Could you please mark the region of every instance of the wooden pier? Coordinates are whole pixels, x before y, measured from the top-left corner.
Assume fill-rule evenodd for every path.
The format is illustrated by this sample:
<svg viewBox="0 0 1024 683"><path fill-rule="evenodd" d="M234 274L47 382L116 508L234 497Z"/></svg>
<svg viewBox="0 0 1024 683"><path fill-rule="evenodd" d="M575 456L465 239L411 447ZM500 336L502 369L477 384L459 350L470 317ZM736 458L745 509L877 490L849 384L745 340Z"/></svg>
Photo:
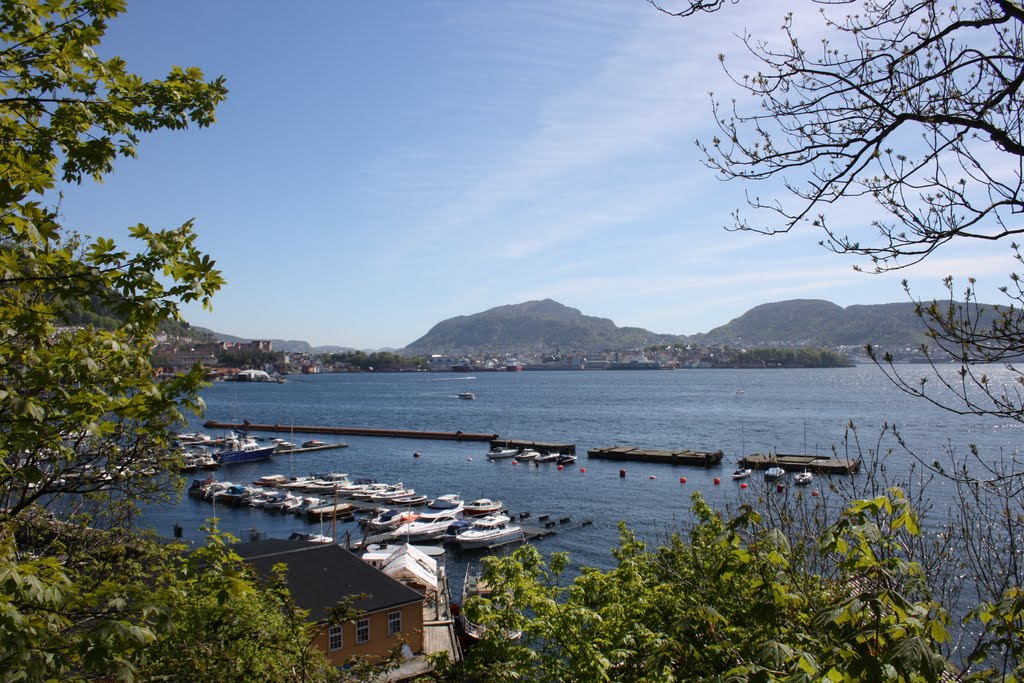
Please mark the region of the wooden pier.
<svg viewBox="0 0 1024 683"><path fill-rule="evenodd" d="M219 422L210 420L203 424L206 429L225 429L241 431L260 431L284 433L302 433L363 436L460 441L491 441L497 438L497 434L470 433L459 431L451 432L339 427L300 425L262 424L246 422L240 423Z"/></svg>
<svg viewBox="0 0 1024 683"><path fill-rule="evenodd" d="M723 457L723 451L696 451L687 449L674 451L641 449L635 446L617 446L592 449L588 450L588 458L609 460L643 462L651 462L678 465L693 465L707 467L719 464Z"/></svg>
<svg viewBox="0 0 1024 683"><path fill-rule="evenodd" d="M779 467L789 472L809 471L813 473L826 474L853 474L859 471L861 463L860 459L843 459L824 456L793 454L753 454L740 458L739 466L759 470L765 470L772 467Z"/></svg>
<svg viewBox="0 0 1024 683"><path fill-rule="evenodd" d="M576 451L576 444L570 444L550 443L516 439L499 439L496 434L494 438L490 440L490 446L492 449L497 447L523 449L530 448L536 450L542 454L553 453L565 453L575 455Z"/></svg>

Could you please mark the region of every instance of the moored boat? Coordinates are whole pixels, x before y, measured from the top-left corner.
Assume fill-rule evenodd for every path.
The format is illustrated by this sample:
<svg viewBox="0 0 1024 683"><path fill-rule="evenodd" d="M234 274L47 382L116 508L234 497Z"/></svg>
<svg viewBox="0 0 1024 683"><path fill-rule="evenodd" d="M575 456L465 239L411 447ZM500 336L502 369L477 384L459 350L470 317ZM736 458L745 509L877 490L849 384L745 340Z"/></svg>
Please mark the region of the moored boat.
<svg viewBox="0 0 1024 683"><path fill-rule="evenodd" d="M738 480L748 478L752 475L752 470L748 468L738 468L732 473L731 478L734 480Z"/></svg>
<svg viewBox="0 0 1024 683"><path fill-rule="evenodd" d="M512 523L508 516L495 514L477 519L471 526L456 537L456 541L463 550L489 548L525 540L525 533L521 527Z"/></svg>
<svg viewBox="0 0 1024 683"><path fill-rule="evenodd" d="M519 454L519 450L514 448L495 447L488 451L486 455L489 460L493 460L513 458Z"/></svg>
<svg viewBox="0 0 1024 683"><path fill-rule="evenodd" d="M764 474L765 479L770 481L774 481L780 479L785 476L786 473L784 469L776 466L777 467L771 467L766 470Z"/></svg>
<svg viewBox="0 0 1024 683"><path fill-rule="evenodd" d="M523 450L516 455L516 460L521 461L528 461L536 459L541 455L536 449L528 448Z"/></svg>
<svg viewBox="0 0 1024 683"><path fill-rule="evenodd" d="M794 482L797 485L808 485L812 483L813 479L813 475L810 471L806 470L795 475Z"/></svg>
<svg viewBox="0 0 1024 683"><path fill-rule="evenodd" d="M485 498L481 498L465 504L463 510L464 514L468 516L480 516L489 515L500 511L503 506L503 502Z"/></svg>

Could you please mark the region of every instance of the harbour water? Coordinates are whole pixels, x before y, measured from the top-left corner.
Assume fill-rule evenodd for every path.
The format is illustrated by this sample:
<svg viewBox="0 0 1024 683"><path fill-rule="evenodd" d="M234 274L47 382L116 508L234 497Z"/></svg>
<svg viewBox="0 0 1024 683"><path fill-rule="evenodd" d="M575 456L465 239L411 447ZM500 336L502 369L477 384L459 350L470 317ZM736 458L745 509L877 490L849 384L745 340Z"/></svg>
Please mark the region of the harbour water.
<svg viewBox="0 0 1024 683"><path fill-rule="evenodd" d="M1005 420L955 415L899 392L874 365L851 368L795 370L716 370L483 373L473 376L444 373L336 374L290 377L285 384L217 383L203 392L208 412L190 426L200 430L203 420L492 433L512 438L576 444L579 462L559 472L553 464L531 465L485 459L487 444L366 437L342 437L349 448L277 457L271 461L225 467L215 473L216 478L244 484L269 473L293 475L332 471L389 482L399 481L430 497L451 493L502 500L512 513L572 520L555 526L557 534L536 542L543 552L568 551L576 565L609 567L620 519L642 536L653 540L685 525L692 492L699 491L714 505L736 503L759 490L753 483L745 491L728 477L739 456L757 452L830 454L851 421L858 426L861 442L875 449L882 424L896 424L907 441L923 458L943 460L948 447L963 453L971 443L992 456L1014 452L1021 444L1022 426ZM293 531L320 532L320 528L295 517L247 508L226 508L187 498L179 504L146 509L145 523L168 537L179 524L186 542L201 541L200 527L215 513L222 529L246 539L252 529L270 537L285 538ZM620 444L660 449L724 450L723 465L714 469L587 460L586 449ZM890 473L909 468L911 461L890 437L882 445L896 448L886 464ZM334 536L362 535L358 524L339 522ZM328 441L336 437L279 434L296 443L312 438ZM902 370L926 377L927 367L902 366ZM476 400L459 400L459 392L473 391ZM989 374L998 379L1006 372L994 367ZM460 565L470 558L454 556L448 560ZM943 487L936 486L930 494L943 497Z"/></svg>

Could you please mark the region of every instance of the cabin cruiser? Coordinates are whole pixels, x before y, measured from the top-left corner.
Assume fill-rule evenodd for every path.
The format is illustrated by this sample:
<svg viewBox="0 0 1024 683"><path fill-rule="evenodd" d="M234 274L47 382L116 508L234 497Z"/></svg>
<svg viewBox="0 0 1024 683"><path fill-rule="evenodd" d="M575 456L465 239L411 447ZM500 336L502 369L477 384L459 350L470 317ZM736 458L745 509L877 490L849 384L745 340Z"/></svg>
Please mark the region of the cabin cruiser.
<svg viewBox="0 0 1024 683"><path fill-rule="evenodd" d="M784 477L786 473L784 469L780 467L775 466L766 470L764 474L765 479L769 481L773 481L778 480Z"/></svg>
<svg viewBox="0 0 1024 683"><path fill-rule="evenodd" d="M456 541L463 550L470 549L488 548L524 540L525 536L522 527L513 524L508 516L496 514L477 519L468 529L457 535Z"/></svg>
<svg viewBox="0 0 1024 683"><path fill-rule="evenodd" d="M447 494L438 497L428 502L427 507L428 510L448 510L457 508L461 508L465 503L459 494Z"/></svg>
<svg viewBox="0 0 1024 683"><path fill-rule="evenodd" d="M275 450L275 446L262 446L250 437L241 438L233 437L228 439L227 445L213 456L222 465L260 461L269 459Z"/></svg>
<svg viewBox="0 0 1024 683"><path fill-rule="evenodd" d="M561 453L557 452L549 452L538 455L533 461L540 463L545 462L555 462L561 457Z"/></svg>
<svg viewBox="0 0 1024 683"><path fill-rule="evenodd" d="M382 531L391 530L412 522L418 518L419 514L406 509L401 510L395 509L387 509L382 511L379 515L369 520L366 524L369 529L376 531Z"/></svg>
<svg viewBox="0 0 1024 683"><path fill-rule="evenodd" d="M575 463L577 459L576 455L565 453L559 455L557 460L557 464L562 465L566 465Z"/></svg>
<svg viewBox="0 0 1024 683"><path fill-rule="evenodd" d="M393 533L398 538L404 539L408 542L417 542L441 540L452 523L461 519L463 515L461 511L451 510L442 513L435 517L426 519L422 517L396 528Z"/></svg>
<svg viewBox="0 0 1024 683"><path fill-rule="evenodd" d="M517 454L516 459L519 461L525 461L534 460L538 458L541 454L536 450L531 448L527 448Z"/></svg>
<svg viewBox="0 0 1024 683"><path fill-rule="evenodd" d="M464 513L469 516L482 516L491 514L501 511L503 504L501 501L496 501L486 498L481 498L465 504L463 510Z"/></svg>

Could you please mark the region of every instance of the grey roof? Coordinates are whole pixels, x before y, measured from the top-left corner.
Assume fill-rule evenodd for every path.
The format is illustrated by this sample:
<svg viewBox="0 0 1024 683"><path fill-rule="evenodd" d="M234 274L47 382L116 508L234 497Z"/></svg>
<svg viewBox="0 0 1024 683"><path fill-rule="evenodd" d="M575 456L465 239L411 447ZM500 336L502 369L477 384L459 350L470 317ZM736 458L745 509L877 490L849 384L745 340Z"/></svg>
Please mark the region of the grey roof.
<svg viewBox="0 0 1024 683"><path fill-rule="evenodd" d="M269 575L274 565L287 564L287 585L297 606L310 611L310 618L316 621L326 620L329 609L345 597L363 594L370 596L355 601L353 605L356 609L367 612L374 612L398 607L423 600L423 595L373 567L348 550L339 545L275 539L233 545L232 549L261 574Z"/></svg>

